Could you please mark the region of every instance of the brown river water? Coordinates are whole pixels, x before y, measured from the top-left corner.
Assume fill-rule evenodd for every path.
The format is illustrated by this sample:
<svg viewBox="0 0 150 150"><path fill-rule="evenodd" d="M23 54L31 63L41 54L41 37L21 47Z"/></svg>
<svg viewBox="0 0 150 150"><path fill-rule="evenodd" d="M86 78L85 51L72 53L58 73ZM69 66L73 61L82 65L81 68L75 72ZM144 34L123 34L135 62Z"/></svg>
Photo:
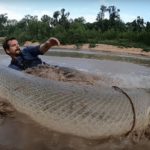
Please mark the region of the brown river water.
<svg viewBox="0 0 150 150"><path fill-rule="evenodd" d="M0 98L0 150L135 150L150 150L150 129L149 127L144 131L137 133L133 133L128 136L112 137L108 139L103 139L91 140L55 132L43 127L34 121L28 116L17 111L4 99ZM108 80L107 78L107 83L112 84L117 84L121 86L140 86L149 87L148 80L149 82L150 73L149 69L143 66L129 65L125 63L118 65L116 63L114 69L108 64L109 68L107 68L107 64L105 61L101 62L102 66L97 64L97 69L94 69L92 65L92 60L85 61L85 63L83 59L82 63L73 59L70 64L65 61L70 61L70 58L62 58L60 61L62 66L72 67L83 71L83 67L85 72L95 72L95 76L86 76L86 79L84 73L74 72L70 70L56 66L50 67L40 67L26 70L27 73L51 79L67 82L72 82L80 84L88 84L92 85L97 84L98 80L102 85L104 80L100 81L103 78L98 78L97 75L101 74L101 71L106 74L110 75L109 70L111 70L111 76L116 80ZM53 57L52 59L46 58L47 61L54 65L58 65L59 63L58 58ZM124 74L125 79L124 80L119 76ZM135 74L134 80L130 77ZM126 66L124 69L119 65ZM74 62L72 61L76 61L75 66L73 66ZM91 66L87 64L88 61ZM128 79L130 82L127 83ZM120 69L118 72L118 67ZM48 74L52 74L48 76Z"/></svg>
<svg viewBox="0 0 150 150"><path fill-rule="evenodd" d="M82 138L64 134L55 132L45 128L41 126L30 118L24 114L18 112L7 102L8 101L1 98L0 99L0 150L92 150L135 150L133 149L142 150L149 150L150 148L150 127L149 127L144 131L140 133L133 133L128 136L112 137L108 139L102 139L104 140L99 139L95 140L84 139Z"/></svg>

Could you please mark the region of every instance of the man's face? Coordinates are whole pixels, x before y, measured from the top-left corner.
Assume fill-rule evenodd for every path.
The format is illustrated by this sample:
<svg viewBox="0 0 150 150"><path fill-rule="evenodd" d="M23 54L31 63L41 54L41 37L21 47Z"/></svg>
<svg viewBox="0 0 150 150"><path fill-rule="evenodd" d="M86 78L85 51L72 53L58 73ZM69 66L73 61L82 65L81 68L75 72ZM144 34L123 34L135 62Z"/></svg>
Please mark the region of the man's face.
<svg viewBox="0 0 150 150"><path fill-rule="evenodd" d="M8 40L9 49L6 50L9 55L13 57L18 56L20 53L21 52L20 47L17 40L10 40L9 42Z"/></svg>

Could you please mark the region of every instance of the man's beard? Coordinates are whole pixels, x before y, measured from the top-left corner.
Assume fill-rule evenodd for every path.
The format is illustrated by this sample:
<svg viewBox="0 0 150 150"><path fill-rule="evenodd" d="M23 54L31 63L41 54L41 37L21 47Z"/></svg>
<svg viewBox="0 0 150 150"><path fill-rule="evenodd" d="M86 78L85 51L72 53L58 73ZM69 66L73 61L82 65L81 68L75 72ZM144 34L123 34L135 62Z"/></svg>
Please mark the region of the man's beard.
<svg viewBox="0 0 150 150"><path fill-rule="evenodd" d="M21 50L19 49L17 49L16 52L16 56L19 56L21 54Z"/></svg>

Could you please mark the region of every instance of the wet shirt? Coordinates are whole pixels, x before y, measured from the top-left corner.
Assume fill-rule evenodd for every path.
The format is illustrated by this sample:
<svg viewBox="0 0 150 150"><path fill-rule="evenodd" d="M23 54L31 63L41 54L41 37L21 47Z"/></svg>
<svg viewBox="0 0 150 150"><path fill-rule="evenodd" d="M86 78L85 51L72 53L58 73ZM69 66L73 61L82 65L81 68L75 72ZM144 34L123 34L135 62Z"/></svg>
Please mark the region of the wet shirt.
<svg viewBox="0 0 150 150"><path fill-rule="evenodd" d="M30 46L32 47L27 47L22 50L20 55L16 57L16 59L11 61L11 62L8 67L9 67L16 70L25 70L25 69L37 66L38 64L42 64L42 60L38 57L38 55L42 55L43 54L40 50L40 46L33 46L35 47Z"/></svg>

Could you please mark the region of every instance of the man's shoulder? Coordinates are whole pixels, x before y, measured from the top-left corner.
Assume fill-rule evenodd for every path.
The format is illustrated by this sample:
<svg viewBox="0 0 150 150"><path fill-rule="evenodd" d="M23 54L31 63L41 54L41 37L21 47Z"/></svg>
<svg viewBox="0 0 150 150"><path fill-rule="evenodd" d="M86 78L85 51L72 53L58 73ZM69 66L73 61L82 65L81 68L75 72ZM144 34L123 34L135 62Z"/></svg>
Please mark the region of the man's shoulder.
<svg viewBox="0 0 150 150"><path fill-rule="evenodd" d="M22 53L29 53L30 48L28 47L23 47L21 50Z"/></svg>
<svg viewBox="0 0 150 150"><path fill-rule="evenodd" d="M41 48L40 47L40 45L36 45L38 46L29 46L23 47L23 51L24 50L37 49Z"/></svg>
<svg viewBox="0 0 150 150"><path fill-rule="evenodd" d="M36 46L31 46L25 47L22 49L22 53L25 54L29 53L33 55L37 55L41 54L40 47L40 45Z"/></svg>
<svg viewBox="0 0 150 150"><path fill-rule="evenodd" d="M26 46L28 47L23 47L22 50L22 52L28 52L33 49L37 49L37 45L36 47L34 46Z"/></svg>

